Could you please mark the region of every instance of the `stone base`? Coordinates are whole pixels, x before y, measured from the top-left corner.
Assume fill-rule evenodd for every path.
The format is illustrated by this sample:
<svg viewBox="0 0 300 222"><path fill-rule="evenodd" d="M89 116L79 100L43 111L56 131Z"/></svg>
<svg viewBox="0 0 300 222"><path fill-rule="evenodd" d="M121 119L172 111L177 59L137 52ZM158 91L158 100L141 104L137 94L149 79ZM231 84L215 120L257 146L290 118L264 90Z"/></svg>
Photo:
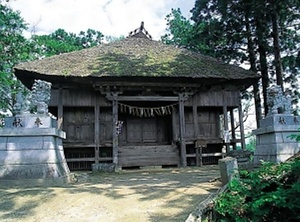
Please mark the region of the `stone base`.
<svg viewBox="0 0 300 222"><path fill-rule="evenodd" d="M94 163L96 164L92 164L92 172L115 172L116 170L116 164L112 163L96 163L98 164Z"/></svg>
<svg viewBox="0 0 300 222"><path fill-rule="evenodd" d="M265 119L261 120L261 127L258 129L253 131L253 134L256 135L256 149L254 153L254 158L253 160L254 164L260 164L261 161L265 161L277 163L283 162L300 151L300 144L293 139L288 138L292 134L298 134L298 131L300 119L292 115L281 114L277 114L268 117Z"/></svg>
<svg viewBox="0 0 300 222"><path fill-rule="evenodd" d="M26 182L34 184L47 183L51 184L69 182L70 173L64 154L62 139L65 138L65 133L55 128L34 127L30 124L38 118L46 125L49 127L53 125L52 118L48 116L43 117L38 115L30 115L22 120L24 124L27 123L28 129L25 125L14 127L10 127L11 118L8 118L4 128L0 129L0 175L1 181L14 184Z"/></svg>

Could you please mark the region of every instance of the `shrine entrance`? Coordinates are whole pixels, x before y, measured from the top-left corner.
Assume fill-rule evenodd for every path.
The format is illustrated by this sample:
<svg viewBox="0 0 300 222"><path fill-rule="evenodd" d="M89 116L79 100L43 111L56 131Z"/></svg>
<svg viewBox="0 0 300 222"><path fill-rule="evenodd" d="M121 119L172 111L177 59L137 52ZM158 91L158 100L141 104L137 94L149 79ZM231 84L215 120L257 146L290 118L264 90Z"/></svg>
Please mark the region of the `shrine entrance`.
<svg viewBox="0 0 300 222"><path fill-rule="evenodd" d="M158 102L128 103L119 102L118 107L119 105L118 121L121 122L121 128L118 133L119 146L118 147L118 165L121 167L159 166L179 166L179 151L178 147L174 142L172 136L173 135L172 128L172 113L175 112L175 103L171 104L167 102L162 103Z"/></svg>

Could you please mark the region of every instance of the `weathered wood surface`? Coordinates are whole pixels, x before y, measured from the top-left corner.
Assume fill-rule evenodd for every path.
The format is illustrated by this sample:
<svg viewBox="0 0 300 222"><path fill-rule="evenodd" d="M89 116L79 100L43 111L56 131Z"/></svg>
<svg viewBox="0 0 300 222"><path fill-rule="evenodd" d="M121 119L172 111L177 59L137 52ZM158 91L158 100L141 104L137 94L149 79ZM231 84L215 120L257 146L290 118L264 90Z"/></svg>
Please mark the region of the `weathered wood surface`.
<svg viewBox="0 0 300 222"><path fill-rule="evenodd" d="M213 108L199 108L198 107L197 112L195 108L191 109L192 108L186 108L185 111L185 137L187 141L196 139L200 137L207 138L212 138L219 139L220 137L220 122L219 116L220 112L219 109Z"/></svg>
<svg viewBox="0 0 300 222"><path fill-rule="evenodd" d="M135 101L139 102L150 101L156 101L154 102L161 101L169 101L167 102L174 101L178 101L178 97L174 96L118 96L118 101ZM109 96L108 95L107 99L112 100L113 100L113 97Z"/></svg>
<svg viewBox="0 0 300 222"><path fill-rule="evenodd" d="M92 107L67 107L69 108L64 108L64 113L63 130L66 132L67 136L65 142L80 142L85 143L94 142L95 133L94 126L94 111Z"/></svg>
<svg viewBox="0 0 300 222"><path fill-rule="evenodd" d="M239 98L240 96L239 91L225 91L220 90L216 91L202 91L197 94L194 96L196 101L197 106L210 107L221 107L225 104L227 104L227 106L234 107L238 107L239 103ZM193 100L189 100L185 102L186 107L187 106L192 106Z"/></svg>
<svg viewBox="0 0 300 222"><path fill-rule="evenodd" d="M183 93L179 93L179 128L180 148L180 152L181 166L185 167L186 165L187 167L186 150L186 138L185 133L186 135L185 116L185 112L184 103L185 99Z"/></svg>
<svg viewBox="0 0 300 222"><path fill-rule="evenodd" d="M94 106L96 102L96 99L98 104L105 107L110 106L110 103L106 100L105 96L99 93L92 90L69 89L64 89L60 88L61 89L52 89L51 91L51 95L50 106L57 106L60 104L60 100L64 101L63 102L63 106L75 107L90 106Z"/></svg>
<svg viewBox="0 0 300 222"><path fill-rule="evenodd" d="M119 147L119 164L121 167L140 166L151 166L174 165L179 165L179 152L177 146L167 145L160 145L155 146L123 146Z"/></svg>
<svg viewBox="0 0 300 222"><path fill-rule="evenodd" d="M151 143L162 144L170 144L172 127L171 126L171 116L160 116L143 118L131 115L125 116L124 115L119 117L123 122L122 132L119 136L120 144L125 145L134 145L139 144L143 145Z"/></svg>
<svg viewBox="0 0 300 222"><path fill-rule="evenodd" d="M53 88L51 98L50 109L58 117L58 121L68 136L64 143L66 150L80 150L86 154L92 152L96 162L101 162L102 153L110 153L102 157L115 157L115 163L120 155L120 160L127 166L139 165L140 166L157 165L179 165L186 166L188 156L185 156L187 146L191 146L197 138L205 139L208 143L221 145L224 142L221 140L220 125L225 125L224 129L228 128L228 119L223 119L225 123L220 123L220 117L223 113L232 112L232 109L239 108L241 111L238 91L217 89L206 91L199 91L194 95L187 97L184 91L176 92L166 88L162 89L154 84L151 89L155 93L138 96L145 90L141 83L135 83L135 86L130 88L123 87L119 94L114 96L116 101L122 101L136 107L143 107L144 105L154 107L172 103L176 104L172 110L172 115L152 116L144 117L136 116L118 109L117 102L113 107L113 101L109 101L104 91L84 88L80 89L63 87L64 88ZM117 151L119 146L124 147L134 146L147 147L159 147L168 144L177 144L177 150L171 154L165 155L166 149L158 155L154 154L149 155L149 151L138 151L138 155L134 153L125 155L123 151ZM123 126L120 135L116 136L115 121L123 121ZM212 151L208 153L219 153L219 151ZM160 88L160 93L154 90ZM238 113L240 118L242 113ZM102 150L105 146L105 152ZM235 139L233 135L233 143ZM88 158L92 158L88 154Z"/></svg>

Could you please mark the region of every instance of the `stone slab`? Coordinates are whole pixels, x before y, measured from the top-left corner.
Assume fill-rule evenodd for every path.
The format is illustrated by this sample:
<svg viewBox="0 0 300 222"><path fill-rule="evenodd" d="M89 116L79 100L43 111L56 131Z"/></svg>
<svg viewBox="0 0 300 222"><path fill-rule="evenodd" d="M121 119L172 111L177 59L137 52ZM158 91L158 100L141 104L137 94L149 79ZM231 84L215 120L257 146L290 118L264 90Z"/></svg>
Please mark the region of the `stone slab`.
<svg viewBox="0 0 300 222"><path fill-rule="evenodd" d="M63 151L60 151L52 149L53 150L27 150L7 151L0 151L0 166L3 165L14 165L21 164L50 163L58 163L64 161L64 155Z"/></svg>
<svg viewBox="0 0 300 222"><path fill-rule="evenodd" d="M96 164L92 164L92 172L115 172L116 170L116 164L112 163L94 163Z"/></svg>
<svg viewBox="0 0 300 222"><path fill-rule="evenodd" d="M42 115L38 114L29 114L25 115L17 115L12 117L8 117L4 118L4 128L57 128L57 122L55 117L51 116ZM13 124L16 119L20 120L20 124L17 127Z"/></svg>
<svg viewBox="0 0 300 222"><path fill-rule="evenodd" d="M7 180L18 179L53 179L63 177L69 174L69 171L67 167L66 169L66 163L57 163L40 164L36 163L34 164L26 164L12 165L0 166L0 175L1 179Z"/></svg>
<svg viewBox="0 0 300 222"><path fill-rule="evenodd" d="M298 152L300 151L300 143L272 143L274 144L264 145L257 145L254 155L254 163L259 163L261 160L274 162L278 163L282 162L286 160L290 157L294 155Z"/></svg>
<svg viewBox="0 0 300 222"><path fill-rule="evenodd" d="M66 136L65 132L62 131L55 128L33 128L29 129L21 128L3 128L1 129L0 130L0 137L14 137L12 136L18 137L18 136L22 137L31 136L55 136L64 139L66 138Z"/></svg>
<svg viewBox="0 0 300 222"><path fill-rule="evenodd" d="M238 172L238 168L237 159L232 157L226 157L222 159L219 159L218 163L220 171L221 177L221 181L224 186L226 184L236 176Z"/></svg>
<svg viewBox="0 0 300 222"><path fill-rule="evenodd" d="M300 117L292 115L293 114L274 114L270 116L268 116L260 121L260 127L262 128L270 126L283 125L289 125L289 126L293 125L297 125L299 126L300 121Z"/></svg>

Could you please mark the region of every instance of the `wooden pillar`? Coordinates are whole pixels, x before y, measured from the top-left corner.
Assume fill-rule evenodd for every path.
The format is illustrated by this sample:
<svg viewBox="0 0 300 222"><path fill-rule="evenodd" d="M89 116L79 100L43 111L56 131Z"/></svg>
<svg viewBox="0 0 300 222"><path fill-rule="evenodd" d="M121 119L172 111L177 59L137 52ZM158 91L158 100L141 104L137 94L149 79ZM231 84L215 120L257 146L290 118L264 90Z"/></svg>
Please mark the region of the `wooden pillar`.
<svg viewBox="0 0 300 222"><path fill-rule="evenodd" d="M185 135L185 122L184 105L184 95L183 93L179 93L179 125L180 139L180 143L181 165L182 167L186 167L187 165L186 152Z"/></svg>
<svg viewBox="0 0 300 222"><path fill-rule="evenodd" d="M177 126L176 115L175 108L173 108L172 111L172 140L174 144L176 142L178 138L177 131Z"/></svg>
<svg viewBox="0 0 300 222"><path fill-rule="evenodd" d="M200 161L201 163L200 159L201 157L202 159L202 154L200 158L200 152L201 147L195 147L196 161L196 166L200 166Z"/></svg>
<svg viewBox="0 0 300 222"><path fill-rule="evenodd" d="M223 136L225 136L225 132L228 132L228 121L227 110L228 112L227 107L226 99L225 92L225 91L223 91L223 107L224 123L224 129ZM225 141L226 148L226 152L230 151L229 150L229 145L228 141Z"/></svg>
<svg viewBox="0 0 300 222"><path fill-rule="evenodd" d="M199 127L198 118L197 103L196 97L194 95L193 100L193 116L194 132L194 139L197 139L199 134Z"/></svg>
<svg viewBox="0 0 300 222"><path fill-rule="evenodd" d="M236 137L235 127L234 118L234 113L232 108L230 111L231 130L232 141L233 139L234 143L232 144L233 146L233 150L236 150L236 141L235 143L236 139L235 141Z"/></svg>
<svg viewBox="0 0 300 222"><path fill-rule="evenodd" d="M99 142L100 132L100 109L99 102L99 98L98 95L95 99L94 115L95 121L94 120L95 127L94 125L95 131L95 163L99 163L99 159L100 159L99 155L100 151L99 148L100 140Z"/></svg>
<svg viewBox="0 0 300 222"><path fill-rule="evenodd" d="M63 126L63 89L61 86L59 89L58 103L57 118L58 129L61 130L62 130Z"/></svg>
<svg viewBox="0 0 300 222"><path fill-rule="evenodd" d="M238 112L239 110L239 119L240 127L241 141L241 145L243 151L246 148L245 141L244 127L243 116L243 112L241 103L241 99L239 102Z"/></svg>
<svg viewBox="0 0 300 222"><path fill-rule="evenodd" d="M118 119L118 108L117 93L111 93L113 94L112 107L112 117L113 125L112 134L113 132L112 139L113 157L113 163L117 165L118 165L118 136L116 126Z"/></svg>

